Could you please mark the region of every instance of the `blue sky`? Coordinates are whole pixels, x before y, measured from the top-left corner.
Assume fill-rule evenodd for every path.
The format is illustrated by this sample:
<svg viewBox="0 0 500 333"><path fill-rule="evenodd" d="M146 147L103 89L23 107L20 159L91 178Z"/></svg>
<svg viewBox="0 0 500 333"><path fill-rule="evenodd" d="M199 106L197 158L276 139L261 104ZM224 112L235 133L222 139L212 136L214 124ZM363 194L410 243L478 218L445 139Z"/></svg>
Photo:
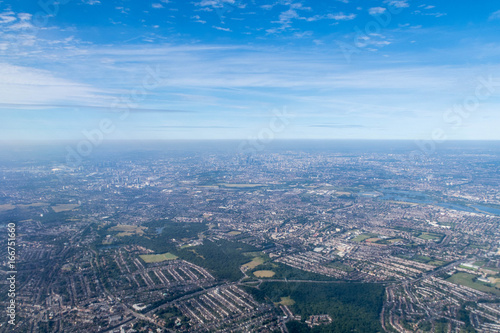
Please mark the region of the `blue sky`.
<svg viewBox="0 0 500 333"><path fill-rule="evenodd" d="M113 126L104 136L110 139L246 139L270 128L275 138L348 139L430 139L443 136L449 139L500 139L500 4L495 1L337 0L320 1L184 0L141 1L85 0L33 1L0 1L0 140L24 140L83 139L86 132L97 130L104 119ZM273 120L279 112L292 115L276 130Z"/></svg>

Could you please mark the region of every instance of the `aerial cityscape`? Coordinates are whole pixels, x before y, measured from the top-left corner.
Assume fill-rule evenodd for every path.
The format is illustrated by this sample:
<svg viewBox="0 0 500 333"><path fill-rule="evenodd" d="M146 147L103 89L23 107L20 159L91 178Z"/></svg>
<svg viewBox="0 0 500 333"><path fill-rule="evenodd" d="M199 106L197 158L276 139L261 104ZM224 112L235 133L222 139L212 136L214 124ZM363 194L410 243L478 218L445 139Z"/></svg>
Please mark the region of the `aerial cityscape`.
<svg viewBox="0 0 500 333"><path fill-rule="evenodd" d="M114 144L99 150L78 168L67 167L62 149L40 146L31 148L19 147L18 159L3 154L0 172L1 191L5 202L0 205L1 220L15 223L17 248L16 271L16 323L18 332L353 332L497 332L500 328L500 177L500 147L494 142L452 142L416 164L407 162L412 142L313 142L277 142L265 152L254 154L238 153L238 142L193 142L151 143L147 146ZM1 294L7 295L8 284L3 284Z"/></svg>
<svg viewBox="0 0 500 333"><path fill-rule="evenodd" d="M0 333L196 333L384 333L500 333L500 5L499 1L375 0L0 0L0 243L3 247L0 259Z"/></svg>

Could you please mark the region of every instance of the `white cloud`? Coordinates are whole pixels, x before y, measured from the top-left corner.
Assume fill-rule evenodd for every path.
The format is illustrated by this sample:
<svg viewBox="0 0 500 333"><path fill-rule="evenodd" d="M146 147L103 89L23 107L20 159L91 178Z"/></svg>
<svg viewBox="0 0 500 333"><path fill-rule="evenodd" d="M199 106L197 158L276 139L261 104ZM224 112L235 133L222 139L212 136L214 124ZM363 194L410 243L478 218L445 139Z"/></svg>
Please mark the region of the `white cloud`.
<svg viewBox="0 0 500 333"><path fill-rule="evenodd" d="M413 14L427 16L433 16L437 18L440 17L445 16L448 14L446 13L442 13L438 12L432 13L425 13L419 10L415 10L413 13Z"/></svg>
<svg viewBox="0 0 500 333"><path fill-rule="evenodd" d="M199 15L193 15L195 16L191 16L191 20L192 19L196 20L193 22L202 23L200 24L205 24L206 22L204 19L203 21Z"/></svg>
<svg viewBox="0 0 500 333"><path fill-rule="evenodd" d="M369 9L369 14L372 15L378 15L384 13L386 10L386 8L380 7L373 7Z"/></svg>
<svg viewBox="0 0 500 333"><path fill-rule="evenodd" d="M16 16L18 16L19 20L20 21L7 27L7 29L17 31L22 30L27 31L37 29L32 25L30 21L32 17L32 15L28 13L20 13Z"/></svg>
<svg viewBox="0 0 500 333"><path fill-rule="evenodd" d="M307 10L311 10L311 8L309 7L303 7L301 3L291 3L290 6L290 8L296 9Z"/></svg>
<svg viewBox="0 0 500 333"><path fill-rule="evenodd" d="M88 5L92 5L101 4L100 0L82 0L83 3Z"/></svg>
<svg viewBox="0 0 500 333"><path fill-rule="evenodd" d="M123 14L128 14L128 13L130 10L130 8L121 7L119 6L120 7L116 7L114 8L118 10Z"/></svg>
<svg viewBox="0 0 500 333"><path fill-rule="evenodd" d="M300 19L304 20L313 21L320 18L324 18L319 16L310 18L300 17L296 10L310 11L312 9L309 7L305 7L300 3L296 3L289 1L284 3L284 5L288 5L289 9L280 13L279 17L279 21L272 21L272 23L279 23L280 27L265 30L269 33L276 33L281 32L286 30L292 26L292 21L295 19Z"/></svg>
<svg viewBox="0 0 500 333"><path fill-rule="evenodd" d="M221 8L229 4L229 5L233 5L235 4L235 0L203 0L194 4L197 6L204 7Z"/></svg>
<svg viewBox="0 0 500 333"><path fill-rule="evenodd" d="M356 14L349 14L347 15L341 12L340 13L334 14L329 14L326 16L330 19L339 20L353 20L356 16Z"/></svg>
<svg viewBox="0 0 500 333"><path fill-rule="evenodd" d="M32 16L32 14L26 13L19 13L18 16L21 21L24 21L31 20Z"/></svg>
<svg viewBox="0 0 500 333"><path fill-rule="evenodd" d="M275 33L283 31L291 27L292 19L300 18L299 17L299 16L295 10L290 8L286 11L280 13L279 20L280 21L274 21L271 23L279 23L281 27L268 29L266 31L269 33Z"/></svg>
<svg viewBox="0 0 500 333"><path fill-rule="evenodd" d="M35 28L30 22L22 21L11 25L7 27L7 29L17 31L23 30L26 31L35 29Z"/></svg>
<svg viewBox="0 0 500 333"><path fill-rule="evenodd" d="M490 15L489 20L493 20L500 19L500 10L499 10L495 12Z"/></svg>
<svg viewBox="0 0 500 333"><path fill-rule="evenodd" d="M268 10L272 9L275 5L276 4L269 4L265 5L261 5L260 7L263 9Z"/></svg>
<svg viewBox="0 0 500 333"><path fill-rule="evenodd" d="M318 21L318 20L327 19L331 19L339 21L340 20L351 20L355 18L357 14L351 14L345 15L345 14L341 12L342 13L332 14L320 15L316 15L309 17L299 17L299 19L305 20L309 22Z"/></svg>
<svg viewBox="0 0 500 333"><path fill-rule="evenodd" d="M16 21L17 19L14 12L12 11L7 11L0 14L0 24L7 24Z"/></svg>
<svg viewBox="0 0 500 333"><path fill-rule="evenodd" d="M212 26L213 28L219 30L229 32L233 31L231 29L217 26Z"/></svg>
<svg viewBox="0 0 500 333"><path fill-rule="evenodd" d="M372 117L374 109L382 119L390 118L389 107L398 108L398 112L420 109L430 112L436 110L442 114L441 104L446 103L446 98L453 94L452 100L462 92L456 90L463 84L456 79L467 73L476 75L479 69L466 66L432 66L410 65L413 59L405 57L393 57L390 63L386 61L374 62L371 70L357 67L348 69L334 52L325 58L324 51L331 51L331 40L326 46L314 46L306 50L290 52L271 47L195 45L175 46L171 45L112 47L95 46L86 50L78 49L56 58L73 63L64 67L64 76L85 77L91 82L104 86L117 96L125 95L139 85L147 64L160 64L158 68L159 77L166 80L137 107L200 110L207 110L206 101L187 101L171 94L177 92L205 95L219 99L214 109L235 115L232 103L254 110L261 108L267 98L283 105L294 103L297 111L315 115L335 109L341 112L365 113ZM0 83L0 99L6 103L72 104L82 103L108 105L100 92L87 85L79 84L53 73L24 67L20 73L10 73L7 77L24 78L21 83L16 83L14 90L5 83ZM373 44L368 45L366 49L374 50L388 42L374 37ZM102 66L97 59L109 59ZM31 87L30 83L44 85ZM2 69L0 77L6 76ZM310 50L321 49L317 53ZM498 66L487 70L496 70Z"/></svg>
<svg viewBox="0 0 500 333"><path fill-rule="evenodd" d="M305 31L303 32L298 32L294 34L295 37L300 38L309 37L313 35L313 32L311 31Z"/></svg>
<svg viewBox="0 0 500 333"><path fill-rule="evenodd" d="M152 8L159 9L160 9L165 7L161 4L159 3L153 3L152 6Z"/></svg>
<svg viewBox="0 0 500 333"><path fill-rule="evenodd" d="M51 72L43 70L27 67L17 66L1 62L0 67L0 94L0 100L5 104L16 104L27 105L25 104L46 105L66 103L69 104L80 103L106 106L105 99L100 95L100 91L90 86L54 76Z"/></svg>
<svg viewBox="0 0 500 333"><path fill-rule="evenodd" d="M390 5L391 6L398 8L405 8L409 7L408 1L406 0L387 0L383 2L386 3Z"/></svg>
<svg viewBox="0 0 500 333"><path fill-rule="evenodd" d="M294 9L290 9L286 11L281 13L279 18L281 23L290 23L291 19L299 17L297 13Z"/></svg>

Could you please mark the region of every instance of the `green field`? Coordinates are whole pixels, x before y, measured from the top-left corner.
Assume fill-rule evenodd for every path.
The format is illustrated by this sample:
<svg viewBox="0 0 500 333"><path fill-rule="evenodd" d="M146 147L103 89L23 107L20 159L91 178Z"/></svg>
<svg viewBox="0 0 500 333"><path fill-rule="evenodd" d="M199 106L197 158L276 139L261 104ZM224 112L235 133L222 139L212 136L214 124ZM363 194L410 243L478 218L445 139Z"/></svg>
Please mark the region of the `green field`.
<svg viewBox="0 0 500 333"><path fill-rule="evenodd" d="M144 255L140 255L140 257L144 262L149 263L154 263L161 262L169 260L174 260L178 258L178 257L171 253L167 252L167 253L160 254Z"/></svg>
<svg viewBox="0 0 500 333"><path fill-rule="evenodd" d="M41 203L24 204L20 204L14 205L9 203L7 204L0 204L0 211L5 211L12 210L16 208L27 209L25 208L36 207L48 206L48 203L43 203L39 202ZM57 213L57 206L55 210Z"/></svg>
<svg viewBox="0 0 500 333"><path fill-rule="evenodd" d="M270 270L258 270L253 272L254 276L261 278L263 277L266 278L266 277L269 278L274 276L275 274L275 272Z"/></svg>
<svg viewBox="0 0 500 333"><path fill-rule="evenodd" d="M142 236L147 228L142 226L128 225L117 225L110 228L109 227L109 231L116 231L120 232L115 236L120 237L137 235Z"/></svg>
<svg viewBox="0 0 500 333"><path fill-rule="evenodd" d="M281 301L275 304L287 305L285 306L290 306L295 304L295 301L289 297L281 297Z"/></svg>
<svg viewBox="0 0 500 333"><path fill-rule="evenodd" d="M16 206L12 204L4 204L0 205L0 211L3 211L12 210L16 208Z"/></svg>
<svg viewBox="0 0 500 333"><path fill-rule="evenodd" d="M265 258L261 257L262 256L258 256L251 259L253 260L243 265L243 267L247 268L248 269L253 269L262 264L265 262Z"/></svg>
<svg viewBox="0 0 500 333"><path fill-rule="evenodd" d="M412 259L412 260L423 263L427 263L433 260L432 259L432 258L427 256L417 255L415 255Z"/></svg>
<svg viewBox="0 0 500 333"><path fill-rule="evenodd" d="M478 261L476 261L472 264L479 267L485 266L483 265L486 265L487 262L482 260Z"/></svg>
<svg viewBox="0 0 500 333"><path fill-rule="evenodd" d="M266 186L262 184L237 184L223 183L219 183L221 184L216 184L223 187L232 188L252 188Z"/></svg>
<svg viewBox="0 0 500 333"><path fill-rule="evenodd" d="M376 237L378 235L371 233L365 233L363 234L357 235L356 237L352 239L352 241L357 242L362 242L368 239Z"/></svg>
<svg viewBox="0 0 500 333"><path fill-rule="evenodd" d="M391 238L389 239L383 239L379 241L378 242L378 243L383 244L392 244L403 241L405 240L401 238Z"/></svg>
<svg viewBox="0 0 500 333"><path fill-rule="evenodd" d="M443 266L447 264L447 262L439 260L435 260L427 262L427 264L439 267L442 266Z"/></svg>
<svg viewBox="0 0 500 333"><path fill-rule="evenodd" d="M500 297L500 290L480 281L477 281L475 275L463 272L457 272L447 279L447 281L475 289L481 291L488 293L492 293Z"/></svg>
<svg viewBox="0 0 500 333"><path fill-rule="evenodd" d="M333 261L331 262L326 264L325 266L335 268L343 271L350 272L354 271L354 268L350 266L344 264L340 261Z"/></svg>
<svg viewBox="0 0 500 333"><path fill-rule="evenodd" d="M80 204L57 204L51 207L53 211L57 213L65 211L70 211L80 206L78 205Z"/></svg>
<svg viewBox="0 0 500 333"><path fill-rule="evenodd" d="M442 239L443 235L441 234L431 233L423 232L417 237L426 240L432 240L436 241Z"/></svg>
<svg viewBox="0 0 500 333"><path fill-rule="evenodd" d="M459 265L459 267L465 269L473 271L477 271L478 269L474 267L465 266L463 265Z"/></svg>
<svg viewBox="0 0 500 333"><path fill-rule="evenodd" d="M275 275L271 277L274 279L303 280L328 281L336 280L335 278L311 272L305 271L295 268L286 265L281 263L267 261L264 263L249 271L249 276L253 275L257 277L261 278L266 276L258 276L254 275L258 271L271 271L275 273Z"/></svg>

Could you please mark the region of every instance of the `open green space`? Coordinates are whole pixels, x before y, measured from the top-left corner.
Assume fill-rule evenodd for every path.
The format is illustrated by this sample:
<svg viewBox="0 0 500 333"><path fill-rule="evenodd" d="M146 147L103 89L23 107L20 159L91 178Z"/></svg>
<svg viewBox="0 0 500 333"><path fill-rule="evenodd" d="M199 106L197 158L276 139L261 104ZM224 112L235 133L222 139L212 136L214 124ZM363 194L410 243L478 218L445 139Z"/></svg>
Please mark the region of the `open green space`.
<svg viewBox="0 0 500 333"><path fill-rule="evenodd" d="M268 270L258 270L253 272L254 276L258 277L259 278L266 278L274 277L275 273L274 271Z"/></svg>
<svg viewBox="0 0 500 333"><path fill-rule="evenodd" d="M478 269L476 267L472 267L465 265L461 264L460 266L459 264L459 267L465 269L473 271L477 271Z"/></svg>
<svg viewBox="0 0 500 333"><path fill-rule="evenodd" d="M109 231L115 231L119 232L115 235L118 237L130 236L137 235L142 236L147 228L142 226L130 225L117 225L110 228L109 227Z"/></svg>
<svg viewBox="0 0 500 333"><path fill-rule="evenodd" d="M433 233L423 232L422 233L416 237L426 240L435 240L433 241L441 240L443 236L442 234Z"/></svg>
<svg viewBox="0 0 500 333"><path fill-rule="evenodd" d="M144 262L149 263L154 263L161 262L169 260L174 260L178 258L178 257L171 253L167 252L168 253L158 254L144 255L140 255L140 257Z"/></svg>
<svg viewBox="0 0 500 333"><path fill-rule="evenodd" d="M259 302L271 302L277 304L287 304L294 315L302 316L302 322L290 322L288 328L290 332L382 332L379 317L383 301L384 287L377 284L339 283L296 283L274 282L264 282L257 288L248 286L243 288L255 296ZM321 325L310 329L304 322L310 315L329 314L334 321L327 325Z"/></svg>
<svg viewBox="0 0 500 333"><path fill-rule="evenodd" d="M244 183L239 184L233 183L235 184L229 183L220 183L216 185L218 185L222 187L231 188L252 188L265 186L267 185L261 184L250 184L252 183L242 184Z"/></svg>
<svg viewBox="0 0 500 333"><path fill-rule="evenodd" d="M479 267L485 266L483 265L486 265L487 262L483 260L478 260L480 261L476 261L472 264Z"/></svg>
<svg viewBox="0 0 500 333"><path fill-rule="evenodd" d="M266 262L263 264L258 266L252 270L251 269L248 273L249 276L253 276L259 278L266 278L266 276L262 276L262 274L256 275L255 273L258 271L271 271L275 273L272 277L274 279L302 280L325 281L329 281L336 280L335 278L319 274L298 269L281 263L273 262Z"/></svg>
<svg viewBox="0 0 500 333"><path fill-rule="evenodd" d="M156 253L163 253L170 252L175 254L176 249L179 245L192 239L198 239L201 234L208 229L207 223L192 223L178 222L167 219L163 220L158 220L146 223L141 226L114 225L112 224L98 229L98 234L102 237L97 243L102 243L108 233L120 237L112 242L116 245L139 245L152 250Z"/></svg>
<svg viewBox="0 0 500 333"><path fill-rule="evenodd" d="M495 288L488 284L477 280L477 276L476 275L463 272L457 272L447 279L447 281L475 289L481 291L488 293L492 293L500 297L500 289Z"/></svg>
<svg viewBox="0 0 500 333"><path fill-rule="evenodd" d="M288 296L286 297L281 297L281 301L275 304L287 305L285 306L290 306L295 304L295 301Z"/></svg>
<svg viewBox="0 0 500 333"><path fill-rule="evenodd" d="M354 268L341 262L342 261L333 261L331 262L326 264L325 266L334 268L347 272L351 272L355 270Z"/></svg>
<svg viewBox="0 0 500 333"><path fill-rule="evenodd" d="M171 329L177 326L178 327L179 327L185 324L189 321L189 318L184 316L183 314L178 308L174 307L169 307L161 309L155 313L159 318L165 321L166 325L166 327ZM176 321L178 321L179 325L178 326L176 325Z"/></svg>
<svg viewBox="0 0 500 333"><path fill-rule="evenodd" d="M260 256L256 256L249 262L243 265L244 268L249 269L253 269L260 265L264 263L266 259L264 257Z"/></svg>
<svg viewBox="0 0 500 333"><path fill-rule="evenodd" d="M0 211L3 211L12 210L16 208L16 206L12 204L4 204L0 205Z"/></svg>
<svg viewBox="0 0 500 333"><path fill-rule="evenodd" d="M80 206L78 205L80 204L57 204L51 207L54 212L57 213L65 211L70 211Z"/></svg>
<svg viewBox="0 0 500 333"><path fill-rule="evenodd" d="M413 256L412 260L423 263L427 263L433 260L432 259L432 258L428 256L416 255L414 256Z"/></svg>
<svg viewBox="0 0 500 333"><path fill-rule="evenodd" d="M438 267L446 265L449 262L447 262L440 260L434 260L427 262L427 264Z"/></svg>
<svg viewBox="0 0 500 333"><path fill-rule="evenodd" d="M354 238L353 237L352 241L357 242L362 242L368 239L373 238L377 236L377 234L369 233L365 233L358 235Z"/></svg>

